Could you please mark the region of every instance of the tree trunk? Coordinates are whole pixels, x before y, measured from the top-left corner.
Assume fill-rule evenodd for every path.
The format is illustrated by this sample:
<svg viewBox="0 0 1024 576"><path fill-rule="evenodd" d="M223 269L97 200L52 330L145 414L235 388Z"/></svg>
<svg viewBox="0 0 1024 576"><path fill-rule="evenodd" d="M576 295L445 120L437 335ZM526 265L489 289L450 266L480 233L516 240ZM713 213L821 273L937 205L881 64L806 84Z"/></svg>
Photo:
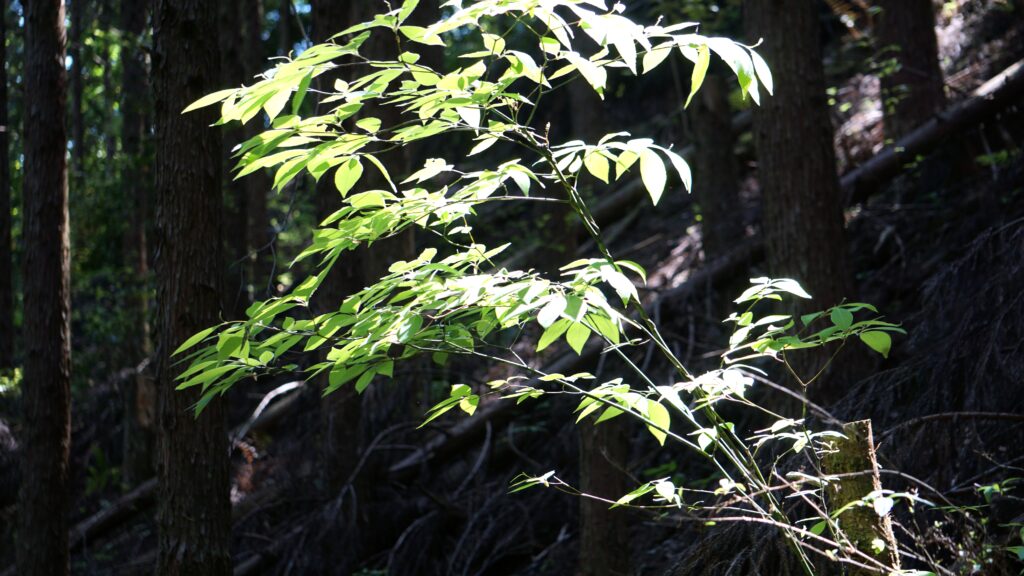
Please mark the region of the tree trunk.
<svg viewBox="0 0 1024 576"><path fill-rule="evenodd" d="M153 77L154 81L156 132L157 255L159 348L157 358L159 434L158 476L160 484L157 519L159 529L158 576L231 575L229 471L224 402L212 401L198 418L192 412L200 393L196 389L175 392L175 378L182 368L170 354L182 340L220 320L221 250L221 143L217 130L209 126L217 119L214 109L182 115L185 106L218 88L217 3L212 0L158 0L154 23Z"/></svg>
<svg viewBox="0 0 1024 576"><path fill-rule="evenodd" d="M580 499L580 547L576 575L581 576L626 576L631 574L631 565L628 518L624 509L611 510L607 503L585 497ZM624 422L611 421L595 425L591 422L582 422L579 427L580 439L580 479L581 489L584 493L612 500L618 499L629 491L627 474L624 469L629 451L629 442Z"/></svg>
<svg viewBox="0 0 1024 576"><path fill-rule="evenodd" d="M279 55L283 56L287 56L290 52L292 48L291 31L291 4L292 0L280 0L279 13ZM343 5L347 2L337 2ZM341 31L340 27L336 32Z"/></svg>
<svg viewBox="0 0 1024 576"><path fill-rule="evenodd" d="M7 16L9 12L9 2L2 3L3 12L0 16L0 371L6 371L14 368L14 312L11 189L9 147L9 127L6 60Z"/></svg>
<svg viewBox="0 0 1024 576"><path fill-rule="evenodd" d="M231 150L249 136L250 129L233 122L223 128L224 185L228 196L226 200L225 225L226 232L225 247L227 251L225 273L226 283L223 301L225 309L233 318L242 318L251 301L250 285L252 268L249 253L249 234L248 181L244 179L235 180L229 170L234 164ZM223 87L237 87L249 81L243 57L244 48L243 9L248 9L241 0L223 0L218 4L219 14L221 69Z"/></svg>
<svg viewBox="0 0 1024 576"><path fill-rule="evenodd" d="M271 234L267 204L271 186L271 182L265 170L259 170L243 179L247 188L248 240L250 248L254 253L252 264L252 280L254 296L258 299L266 298L273 295L272 283L273 253L270 246ZM262 39L263 15L262 0L248 0L243 3L241 25L243 30L245 82L251 84L255 75L261 73L268 67ZM258 121L249 124L246 128L246 138L254 136L262 131L262 123Z"/></svg>
<svg viewBox="0 0 1024 576"><path fill-rule="evenodd" d="M784 80L776 83L774 96L763 95L761 105L754 107L754 138L758 154L763 210L762 224L770 273L776 278L787 277L797 279L815 299L794 304L791 311L798 313L830 307L853 295L852 281L845 239L839 182L837 177L832 128L828 114L817 3L804 0L747 0L744 4L750 37L765 37L761 50L775 77ZM792 358L798 373L811 376L824 365L832 351L821 349ZM811 391L820 400L830 397L840 385L832 380L828 386L819 381Z"/></svg>
<svg viewBox="0 0 1024 576"><path fill-rule="evenodd" d="M878 21L878 43L884 59L893 58L897 64L894 72L881 76L884 120L886 137L893 140L899 139L928 120L945 106L944 80L938 59L938 49L935 31L935 10L932 0L879 0L882 11Z"/></svg>
<svg viewBox="0 0 1024 576"><path fill-rule="evenodd" d="M579 501L580 521L580 544L576 575L581 576L624 576L630 573L629 525L627 516L620 510L610 510L606 503L582 497ZM629 453L629 443L626 429L621 422L613 421L594 426L588 421L578 427L579 437L580 488L585 493L615 500L628 492L628 478L624 471ZM570 139L582 139L592 145L604 134L603 103L589 85L581 79L577 79L569 85L571 133ZM567 204L560 204L551 209L552 223L542 233L549 248L545 253L543 269L555 275L561 266L572 260L576 252L576 237L570 224L578 218Z"/></svg>
<svg viewBox="0 0 1024 576"><path fill-rule="evenodd" d="M728 87L723 77L714 73L707 76L689 115L695 138L694 188L701 208L702 242L705 261L709 262L723 256L744 238L743 213L739 204L736 157L734 152L735 136L732 129L732 115L728 100Z"/></svg>
<svg viewBox="0 0 1024 576"><path fill-rule="evenodd" d="M84 54L83 35L85 24L85 14L88 7L87 0L70 0L70 43L68 47L70 52L71 62L72 133L73 149L72 147L73 176L77 184L85 175L85 158L87 152L83 103L84 80L83 63Z"/></svg>
<svg viewBox="0 0 1024 576"><path fill-rule="evenodd" d="M149 106L148 91L148 74L143 44L149 6L148 0L121 0L121 27L124 37L122 51L122 162L122 187L128 223L125 239L125 257L133 277L129 304L133 331L127 339L131 361L135 365L150 357L152 350L150 338L148 288L149 277L146 229L150 174L142 144L145 138L145 112ZM154 473L155 413L156 392L151 370L143 369L123 384L124 426L122 476L126 486L133 486L151 477Z"/></svg>
<svg viewBox="0 0 1024 576"><path fill-rule="evenodd" d="M825 474L838 476L837 480L830 482L828 486L829 504L832 512L882 489L872 433L871 420L847 423L843 428L845 438L835 441L831 451L824 456L822 463ZM873 507L855 506L843 512L838 518L839 527L849 544L857 550L884 563L894 571L898 571L900 567L897 543L893 533L891 517L887 514L880 516ZM877 574L876 571L853 567L848 573L852 576L866 576ZM876 554L873 543L877 540L884 542L885 547L881 554Z"/></svg>
<svg viewBox="0 0 1024 576"><path fill-rule="evenodd" d="M69 574L68 533L68 511L70 507L68 472L70 436L70 287L68 201L65 117L66 92L64 8L61 0L35 0L24 5L25 33L25 72L26 112L24 130L24 279L24 342L25 350L23 390L24 428L22 439L23 471L20 497L17 572L23 576Z"/></svg>
<svg viewBox="0 0 1024 576"><path fill-rule="evenodd" d="M361 398L357 395L353 386L346 386L321 399L321 447L324 482L327 498L334 498L351 475L358 458L361 414ZM319 288L314 303L320 313L337 310L345 297L361 289L364 285L360 253L347 251L336 264ZM355 21L354 9L345 3L328 0L314 0L312 7L313 15L313 42L323 42ZM333 178L324 177L317 183L315 201L318 221L322 220L341 207L340 197L333 183ZM326 74L323 80L318 79L322 90L329 90L336 76ZM321 383L326 388L326 374Z"/></svg>

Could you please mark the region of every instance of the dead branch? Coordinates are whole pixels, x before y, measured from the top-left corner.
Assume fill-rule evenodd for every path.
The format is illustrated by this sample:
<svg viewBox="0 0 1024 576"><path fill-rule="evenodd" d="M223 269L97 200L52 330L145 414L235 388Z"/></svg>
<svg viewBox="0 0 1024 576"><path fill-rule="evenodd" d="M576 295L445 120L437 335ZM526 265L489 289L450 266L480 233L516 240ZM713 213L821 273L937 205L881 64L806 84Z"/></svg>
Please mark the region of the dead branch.
<svg viewBox="0 0 1024 576"><path fill-rule="evenodd" d="M841 185L846 197L846 205L863 202L884 183L898 174L906 163L914 161L917 157L933 149L947 138L967 130L1009 106L1019 103L1019 97L1024 91L1024 60L1020 60L976 89L968 98L951 106L892 145L885 148L871 159L842 177Z"/></svg>
<svg viewBox="0 0 1024 576"><path fill-rule="evenodd" d="M917 426L930 422L942 420L1001 420L1024 421L1024 414L989 412L978 412L967 411L963 412L952 412L932 414L911 419L890 428L880 435L880 441L884 441L890 436L898 431Z"/></svg>

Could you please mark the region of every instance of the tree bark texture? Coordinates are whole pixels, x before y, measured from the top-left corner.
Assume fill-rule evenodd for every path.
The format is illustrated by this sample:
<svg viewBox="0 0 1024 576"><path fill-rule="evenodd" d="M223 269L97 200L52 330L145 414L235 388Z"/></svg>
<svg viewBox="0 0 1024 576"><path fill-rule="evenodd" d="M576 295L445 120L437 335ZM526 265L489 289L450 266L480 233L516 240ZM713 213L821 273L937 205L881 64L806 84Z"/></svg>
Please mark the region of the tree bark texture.
<svg viewBox="0 0 1024 576"><path fill-rule="evenodd" d="M932 0L880 0L879 4L882 9L878 25L878 43L883 59L894 58L898 65L893 73L881 75L884 120L886 137L895 140L904 136L928 120L945 107L944 81L938 58L938 49L935 31L935 8Z"/></svg>
<svg viewBox="0 0 1024 576"><path fill-rule="evenodd" d="M833 132L828 114L817 3L804 0L745 0L744 7L751 37L765 37L761 51L776 78L789 79L776 83L774 95L762 94L761 106L753 106L754 139L758 156L758 175L762 190L762 227L770 274L777 278L793 278L800 282L814 298L791 303L789 311L798 314L830 307L853 295L852 277L844 234L843 212L833 144ZM796 372L807 379L825 366L834 350L823 348L788 357ZM824 401L835 395L847 376L833 365L831 373L842 377L820 379L810 391L818 401Z"/></svg>
<svg viewBox="0 0 1024 576"><path fill-rule="evenodd" d="M631 574L631 560L628 517L624 509L610 509L607 503L588 498L580 498L580 547L576 576L627 576ZM584 493L615 501L629 491L629 479L625 469L629 451L629 439L623 421L609 421L596 425L589 421L580 423L580 485Z"/></svg>
<svg viewBox="0 0 1024 576"><path fill-rule="evenodd" d="M248 136L249 128L233 123L223 128L224 186L227 195L225 217L226 283L223 301L225 311L234 318L244 318L244 313L250 303L251 265L249 246L248 179L234 179L229 169L235 165L231 150ZM240 0L223 0L218 4L219 14L221 71L222 75L221 83L223 87L239 87L249 79L243 56L244 50L243 10L249 8Z"/></svg>
<svg viewBox="0 0 1024 576"><path fill-rule="evenodd" d="M702 239L705 261L711 261L724 255L744 237L744 225L739 200L736 157L734 152L735 138L732 128L732 114L728 100L728 87L723 76L711 73L706 78L700 92L695 99L690 115L695 141L694 189L700 205L702 218Z"/></svg>
<svg viewBox="0 0 1024 576"><path fill-rule="evenodd" d="M271 237L271 227L268 209L268 195L271 191L271 181L266 170L259 170L244 179L244 184L247 188L248 231L247 236L250 249L253 253L252 266L252 282L254 295L259 300L273 295L271 274L274 266L273 252L270 245ZM254 77L270 66L266 59L262 37L264 14L261 0L244 0L242 8L241 23L244 49L243 58L244 82L248 84L255 82ZM262 118L246 125L245 138L252 137L263 131Z"/></svg>
<svg viewBox="0 0 1024 576"><path fill-rule="evenodd" d="M358 459L360 437L361 401L353 386L346 386L321 399L321 450L325 493L328 498L334 498L351 475ZM314 302L319 313L337 310L345 297L363 288L364 284L360 252L353 251L344 253L319 288ZM358 9L344 2L329 0L313 0L313 37L315 42L323 42L353 23ZM333 183L333 178L324 177L315 185L317 220L322 220L341 207L341 199ZM329 90L337 75L326 76L321 82L321 89ZM325 374L320 385L327 387L327 379Z"/></svg>
<svg viewBox="0 0 1024 576"><path fill-rule="evenodd" d="M156 129L157 254L159 350L157 357L159 434L158 576L231 575L230 535L229 466L224 403L214 400L197 418L192 411L200 392L193 390L175 392L175 377L182 368L170 355L177 345L194 333L220 321L222 195L220 136L210 125L216 120L216 110L180 114L188 104L218 88L220 75L217 39L217 3L212 0L158 0L154 21L155 48L153 65Z"/></svg>
<svg viewBox="0 0 1024 576"><path fill-rule="evenodd" d="M17 570L23 576L61 575L69 572L67 511L70 507L68 472L70 436L70 291L68 199L65 114L66 94L64 6L61 0L34 0L24 4L25 32L25 119L23 140L25 159L23 202L25 256L24 261L24 348L23 415L25 424L22 439L23 469L20 495Z"/></svg>
<svg viewBox="0 0 1024 576"><path fill-rule="evenodd" d="M629 525L627 516L620 510L609 510L608 504L582 497L579 501L580 523L580 545L576 575L581 576L623 576L630 573ZM629 444L627 432L620 422L614 421L595 426L586 421L579 428L580 489L585 493L616 500L628 491L628 477L624 472L629 452ZM581 79L575 79L566 93L570 100L571 139L582 139L588 143L595 143L605 132L602 101L588 84ZM563 265L572 259L577 247L576 237L570 224L579 218L567 204L558 204L551 210L554 221L542 233L549 248L545 253L543 269L553 274Z"/></svg>
<svg viewBox="0 0 1024 576"><path fill-rule="evenodd" d="M9 2L2 3L3 13L0 17L0 372L14 368L14 342L15 338L14 311L11 188L9 146L9 134L11 129L9 125L6 61L7 16L9 12Z"/></svg>
<svg viewBox="0 0 1024 576"><path fill-rule="evenodd" d="M145 137L145 111L150 107L147 60L143 45L149 7L149 0L120 0L120 23L123 36L122 59L122 124L121 145L124 158L122 162L122 187L128 222L124 245L126 262L133 277L129 306L131 311L133 332L128 338L130 361L136 365L151 355L148 288L149 272L146 225L151 182L151 174L143 144ZM151 369L143 369L123 381L124 424L122 476L126 486L133 486L152 477L154 469L156 389Z"/></svg>
<svg viewBox="0 0 1024 576"><path fill-rule="evenodd" d="M871 493L882 489L870 419L846 424L843 428L845 438L835 441L831 452L824 456L822 464L826 474L839 476L838 480L828 483L828 494L831 511L837 511L848 504L861 500ZM839 527L854 548L884 563L897 572L900 567L897 543L893 533L891 515L879 516L873 507L855 506L843 512L838 518ZM878 572L854 567L848 572L853 576L867 576ZM875 554L872 542L879 539L886 544L881 554Z"/></svg>
<svg viewBox="0 0 1024 576"><path fill-rule="evenodd" d="M775 77L794 79L777 84L774 96L764 95L760 106L754 107L754 131L763 201L763 225L770 270L773 275L791 277L802 282L815 299L814 307L832 306L851 294L851 282L843 228L843 218L833 144L833 132L828 115L817 4L801 0L747 0L745 7L748 22L753 32L766 38L761 50Z"/></svg>

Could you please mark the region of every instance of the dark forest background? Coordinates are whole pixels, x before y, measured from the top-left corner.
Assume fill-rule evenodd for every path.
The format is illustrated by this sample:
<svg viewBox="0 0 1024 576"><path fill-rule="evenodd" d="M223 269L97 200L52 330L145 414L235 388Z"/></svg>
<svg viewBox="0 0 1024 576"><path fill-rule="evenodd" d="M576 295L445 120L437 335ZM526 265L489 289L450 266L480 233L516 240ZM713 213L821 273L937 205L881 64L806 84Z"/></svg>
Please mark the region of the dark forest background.
<svg viewBox="0 0 1024 576"><path fill-rule="evenodd" d="M686 455L659 449L639 425L575 426L571 408L552 401L442 418L419 430L424 415L456 381L479 385L495 377L493 366L462 359L443 367L418 361L396 368L396 377L359 395L346 391L321 399L322 382L299 373L244 382L197 420L168 388L169 352L204 324L240 317L253 301L284 293L309 270L288 267L330 207L329 192L306 176L274 193L269 172L234 181L230 151L255 128L209 129L213 116L178 114L201 95L247 83L273 63L389 8L376 0L68 0L4 0L0 62L0 574L363 574L779 575L800 573L775 533L750 526L713 527L608 506L546 489L509 494L509 483L518 473L554 470L613 500L644 480L666 476L713 484L713 471ZM872 420L882 468L902 471L884 478L887 488L932 486L958 517L901 516L897 538L913 539L953 574L1019 574L1023 565L1024 367L1024 3L1019 0L632 0L626 13L638 23L700 21L702 33L758 43L776 78L776 93L753 108L719 60L688 109L690 66L681 59L646 77L613 77L603 101L579 81L551 95L535 125L549 124L553 141L590 140L618 130L676 145L693 167L693 194L674 181L655 210L638 180L584 191L615 255L642 263L650 280L638 288L678 355L696 368L714 368L730 331L722 322L750 277L797 277L823 308L847 300L870 302L907 329L887 358L851 352L804 396L779 369L753 391L781 411L808 400L835 421ZM515 240L513 260L543 270L593 251L582 230L559 211L540 205L483 209L479 231L494 244ZM335 300L430 244L430 237L409 235L358 253L349 277L324 288ZM469 139L455 134L392 158L409 173L430 157L458 155ZM545 357L553 365L600 372L603 365L565 349ZM432 55L450 68L472 40L456 36ZM438 2L424 0L413 18L436 20ZM485 155L463 159L469 167L502 157ZM671 374L654 362L651 374Z"/></svg>

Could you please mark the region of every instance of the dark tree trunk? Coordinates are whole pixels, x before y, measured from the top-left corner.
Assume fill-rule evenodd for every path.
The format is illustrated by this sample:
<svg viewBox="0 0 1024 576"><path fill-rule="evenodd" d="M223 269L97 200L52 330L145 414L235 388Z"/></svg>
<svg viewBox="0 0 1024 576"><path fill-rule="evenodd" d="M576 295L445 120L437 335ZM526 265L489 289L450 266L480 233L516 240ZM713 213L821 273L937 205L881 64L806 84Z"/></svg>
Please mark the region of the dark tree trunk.
<svg viewBox="0 0 1024 576"><path fill-rule="evenodd" d="M279 55L287 56L292 49L291 30L291 4L292 0L280 0L279 13ZM337 2L343 5L348 4L345 2Z"/></svg>
<svg viewBox="0 0 1024 576"><path fill-rule="evenodd" d="M61 0L35 0L24 5L25 31L25 74L26 112L24 128L24 278L24 343L25 349L23 395L25 425L22 437L23 471L20 497L17 572L23 576L51 576L69 573L68 536L68 515L69 506L68 463L70 439L70 302L68 201L65 117L66 93L64 8Z"/></svg>
<svg viewBox="0 0 1024 576"><path fill-rule="evenodd" d="M83 35L85 24L85 16L88 0L70 0L70 45L68 46L72 60L70 73L71 77L72 119L72 147L73 175L77 185L79 179L83 179L85 172L85 158L87 151L83 103L84 80L83 63L84 52Z"/></svg>
<svg viewBox="0 0 1024 576"><path fill-rule="evenodd" d="M352 473L358 458L361 414L361 400L352 386L346 386L321 399L321 444L324 485L328 498L336 497ZM346 252L318 290L315 303L319 313L337 310L345 297L361 289L364 284L359 252ZM328 0L313 0L313 42L325 42L331 36L355 22L355 9L347 3ZM323 177L317 184L315 201L318 221L322 220L341 207L340 197L330 177ZM330 90L334 76L319 80L322 89ZM322 386L328 385L324 377Z"/></svg>
<svg viewBox="0 0 1024 576"><path fill-rule="evenodd" d="M14 368L14 312L11 192L9 146L8 101L6 62L7 17L9 10L9 2L2 2L3 12L0 16L0 372Z"/></svg>
<svg viewBox="0 0 1024 576"><path fill-rule="evenodd" d="M579 499L580 511L580 545L576 576L627 576L631 573L631 566L628 518L624 509L610 509L607 503L585 497ZM612 421L594 425L592 421L586 421L579 424L580 442L580 486L584 493L615 501L629 491L628 476L624 471L629 451L629 442L625 422Z"/></svg>
<svg viewBox="0 0 1024 576"><path fill-rule="evenodd" d="M763 207L763 230L770 273L775 277L789 277L800 281L815 300L797 302L795 312L827 308L854 294L844 233L840 191L836 170L832 128L828 114L817 3L804 0L747 0L744 4L751 37L765 37L761 51L777 79L774 96L763 95L762 104L753 108L755 142L758 154ZM812 374L827 360L830 349L797 356L798 373ZM821 399L829 396L829 387L819 384L811 391Z"/></svg>
<svg viewBox="0 0 1024 576"><path fill-rule="evenodd" d="M622 510L610 510L606 503L582 497L579 501L580 519L580 544L577 568L577 576L624 576L630 573L631 560L628 534L629 528L628 519ZM614 500L628 493L628 477L623 471L628 460L629 446L626 428L619 421L607 422L595 427L589 420L579 425L579 447L580 487L583 492ZM580 78L570 85L567 95L570 99L571 138L594 143L604 134L603 103L589 85ZM570 223L577 218L568 204L560 204L551 209L553 221L543 232L548 248L543 268L553 275L563 265L574 259L577 246L574 230Z"/></svg>
<svg viewBox="0 0 1024 576"><path fill-rule="evenodd" d="M153 69L156 129L157 260L159 351L157 355L159 438L158 476L160 483L157 519L159 529L158 576L230 575L232 571L230 548L229 466L224 402L212 401L198 418L192 413L199 391L175 391L175 377L183 367L169 356L178 344L196 332L220 321L221 249L221 142L217 130L209 126L217 119L214 109L182 115L185 106L219 86L219 58L217 40L217 3L212 0L159 0L155 12Z"/></svg>
<svg viewBox="0 0 1024 576"><path fill-rule="evenodd" d="M247 234L250 248L254 253L252 264L252 281L254 293L258 299L272 296L272 287L273 253L270 246L271 234L268 210L268 197L271 187L271 182L266 171L260 170L245 178L247 193L248 228ZM243 29L245 83L252 83L254 76L264 71L268 66L265 55L262 37L263 13L262 2L258 0L247 0L243 5L241 25ZM262 131L262 123L258 121L249 124L246 128L246 136L251 138Z"/></svg>
<svg viewBox="0 0 1024 576"><path fill-rule="evenodd" d="M150 173L143 148L145 136L145 112L149 107L148 74L143 44L149 6L148 0L121 0L121 28L124 36L122 50L122 154L122 187L128 222L125 240L125 257L133 278L130 304L132 333L128 337L129 355L133 363L141 362L152 354L149 321L148 282L149 272L147 255L146 216L150 190ZM124 383L123 398L125 412L122 475L126 486L133 486L154 474L155 416L156 392L151 370L144 369Z"/></svg>
<svg viewBox="0 0 1024 576"><path fill-rule="evenodd" d="M707 77L693 104L690 119L695 139L694 189L701 208L702 242L705 261L709 262L723 256L744 238L743 213L739 204L736 157L734 151L735 138L732 128L732 113L728 100L728 87L723 77L713 73Z"/></svg>
<svg viewBox="0 0 1024 576"><path fill-rule="evenodd" d="M945 106L944 82L938 59L938 49L935 31L935 10L932 0L879 0L882 11L878 22L878 37L879 49L884 51L882 59L893 58L898 62L896 71L881 78L886 138L897 140L928 120Z"/></svg>
<svg viewBox="0 0 1024 576"><path fill-rule="evenodd" d="M224 184L227 193L225 221L226 277L226 282L223 301L225 310L234 318L242 318L250 303L251 261L249 257L248 179L234 179L229 169L235 164L231 150L249 135L249 129L233 123L223 128ZM249 81L243 58L244 45L243 20L243 9L250 8L240 0L224 0L218 4L219 16L222 86L227 87L237 87Z"/></svg>
<svg viewBox="0 0 1024 576"><path fill-rule="evenodd" d="M423 357L402 361L396 368L395 378L388 380L380 378L364 392L362 402L364 406L372 406L362 414L361 428L365 438L374 438L397 419L420 418L422 413L415 391L423 389L423 383L429 383L430 359ZM396 261L413 259L416 253L416 227L411 227L397 235L375 243L364 251L362 277L366 286L388 274L388 268ZM438 147L444 144L439 138L417 142L381 156L397 185L415 166L419 167L427 156L444 156ZM362 53L372 59L394 60L399 54L393 37L378 33L373 35L362 47ZM352 23L371 21L377 14L386 13L391 7L383 0L369 0L353 4ZM396 106L375 105L363 108L362 115L380 118L385 131L408 119L402 116ZM426 26L440 15L437 0L422 1L406 22L407 25ZM362 190L390 188L380 173L368 166L360 185ZM422 57L420 62L427 66L440 68L436 49L417 49ZM386 463L376 458L362 473L370 477L383 472ZM393 387L399 384L410 392L398 395ZM370 70L364 66L359 70L363 75ZM428 397L423 402L428 405L434 404ZM344 29L339 28L329 33L334 34Z"/></svg>

